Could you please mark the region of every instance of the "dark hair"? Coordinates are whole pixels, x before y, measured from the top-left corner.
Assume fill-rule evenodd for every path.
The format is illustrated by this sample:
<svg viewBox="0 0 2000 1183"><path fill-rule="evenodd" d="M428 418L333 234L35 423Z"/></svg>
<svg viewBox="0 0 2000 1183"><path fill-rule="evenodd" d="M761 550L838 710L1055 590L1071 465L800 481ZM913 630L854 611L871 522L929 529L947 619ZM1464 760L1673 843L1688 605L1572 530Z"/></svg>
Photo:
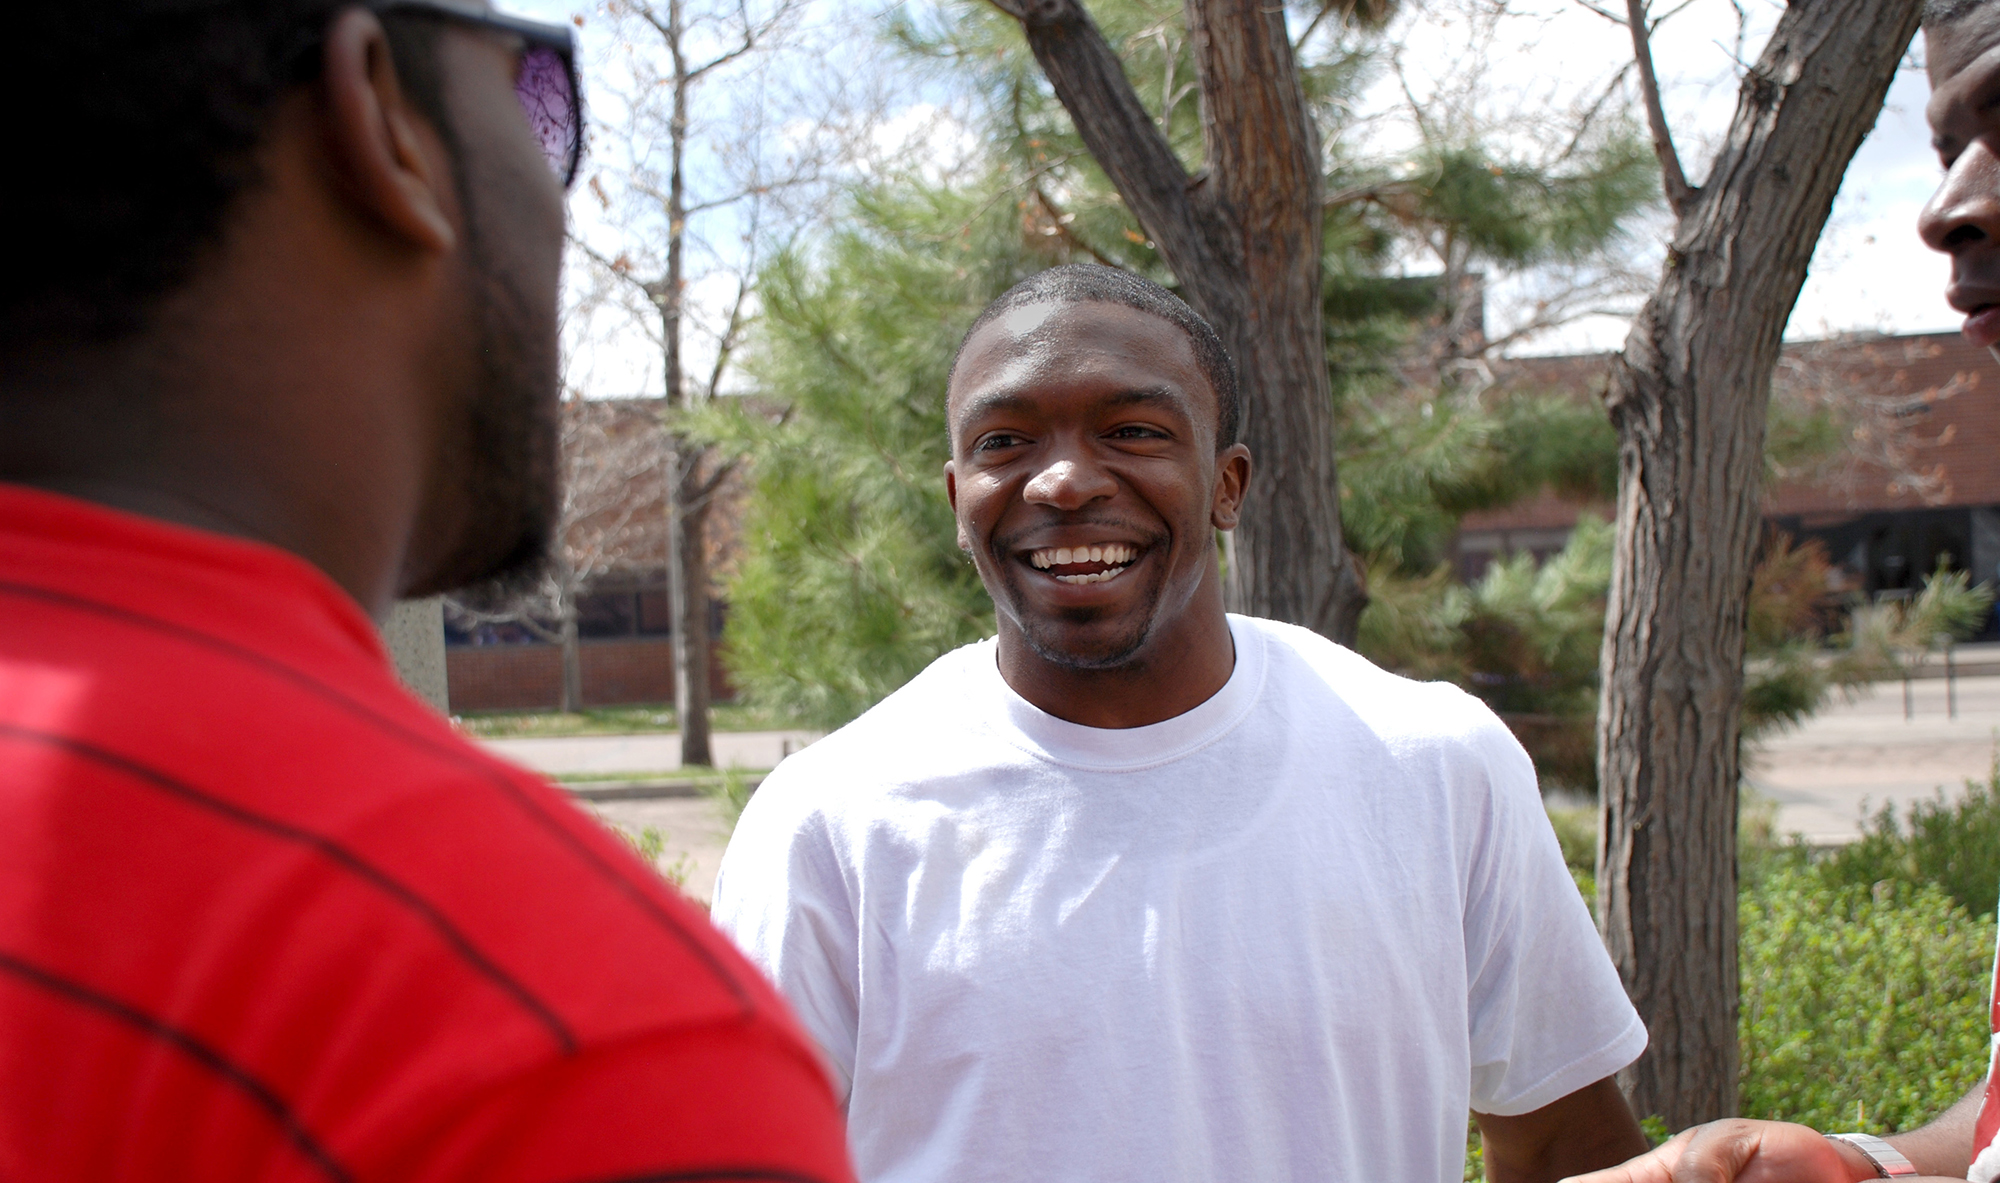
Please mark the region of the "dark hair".
<svg viewBox="0 0 2000 1183"><path fill-rule="evenodd" d="M1095 264L1071 264L1045 270L1017 284L985 307L964 335L951 363L953 373L968 341L986 324L1020 306L1047 303L1107 303L1128 307L1163 319L1181 330L1189 340L1197 365L1214 391L1218 413L1217 449L1226 448L1237 441L1240 419L1240 400L1235 367L1213 327L1177 296L1158 284L1124 270Z"/></svg>
<svg viewBox="0 0 2000 1183"><path fill-rule="evenodd" d="M1929 29L1957 22L1991 1L1989 0L1925 0L1920 17L1921 28Z"/></svg>
<svg viewBox="0 0 2000 1183"><path fill-rule="evenodd" d="M188 280L204 249L218 242L235 199L260 181L255 157L274 109L287 91L318 76L324 30L335 15L356 0L66 0L22 5L10 15L18 52L0 87L16 115L11 142L20 174L0 192L0 221L10 238L8 266L0 283L0 345L9 349L38 342L110 342L138 331L152 305ZM442 123L429 22L385 18L401 79L424 115Z"/></svg>

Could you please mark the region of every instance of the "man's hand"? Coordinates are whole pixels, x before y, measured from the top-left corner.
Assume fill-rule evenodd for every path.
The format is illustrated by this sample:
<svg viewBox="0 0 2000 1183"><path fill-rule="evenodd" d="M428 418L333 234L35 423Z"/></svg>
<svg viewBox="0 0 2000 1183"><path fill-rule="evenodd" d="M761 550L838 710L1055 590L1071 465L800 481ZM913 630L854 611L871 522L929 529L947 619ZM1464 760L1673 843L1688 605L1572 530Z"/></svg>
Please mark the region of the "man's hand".
<svg viewBox="0 0 2000 1183"><path fill-rule="evenodd" d="M1872 1163L1855 1148L1828 1138L1810 1127L1789 1123L1732 1119L1688 1129L1655 1149L1620 1166L1576 1178L1570 1183L1856 1183L1878 1177Z"/></svg>

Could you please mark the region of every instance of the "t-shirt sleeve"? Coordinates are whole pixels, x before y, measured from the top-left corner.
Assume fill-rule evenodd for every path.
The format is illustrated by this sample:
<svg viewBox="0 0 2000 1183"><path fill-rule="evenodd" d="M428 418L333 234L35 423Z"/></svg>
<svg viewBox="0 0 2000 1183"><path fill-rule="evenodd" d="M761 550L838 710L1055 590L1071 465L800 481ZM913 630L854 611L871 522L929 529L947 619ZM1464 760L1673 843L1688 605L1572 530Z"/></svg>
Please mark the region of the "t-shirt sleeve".
<svg viewBox="0 0 2000 1183"><path fill-rule="evenodd" d="M843 1099L851 1085L857 1047L859 947L854 908L827 832L827 820L819 811L798 807L793 785L766 781L744 812L726 850L717 881L711 913L714 923L771 979L825 1055Z"/></svg>
<svg viewBox="0 0 2000 1183"><path fill-rule="evenodd" d="M666 1180L702 1183L757 1179L820 1183L853 1183L839 1111L810 1052L768 1020L752 1016L627 1040L566 1056L473 1098L412 1145L399 1149L381 1177L444 1183L555 1183Z"/></svg>
<svg viewBox="0 0 2000 1183"><path fill-rule="evenodd" d="M1472 840L1465 908L1473 1110L1498 1116L1520 1115L1538 1109L1609 1075L1636 1059L1648 1042L1644 1025L1629 1001L1563 858L1540 797L1533 766L1520 745L1497 719L1484 711L1470 738L1477 762L1484 769L1486 805Z"/></svg>

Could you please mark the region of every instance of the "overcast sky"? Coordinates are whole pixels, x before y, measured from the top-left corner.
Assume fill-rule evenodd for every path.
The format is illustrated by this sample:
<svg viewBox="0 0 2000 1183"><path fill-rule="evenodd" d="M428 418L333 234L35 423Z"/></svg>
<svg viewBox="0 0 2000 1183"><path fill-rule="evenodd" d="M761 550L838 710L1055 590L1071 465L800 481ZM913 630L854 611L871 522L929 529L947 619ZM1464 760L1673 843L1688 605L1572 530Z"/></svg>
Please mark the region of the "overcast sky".
<svg viewBox="0 0 2000 1183"><path fill-rule="evenodd" d="M1940 175L1922 118L1929 88L1919 70L1900 72L1880 119L1852 164L1786 335L1806 339L1857 330L1908 333L1956 329L1959 319L1942 300L1947 261L1923 248L1914 231L1915 217ZM1477 54L1485 71L1480 88L1504 114L1595 95L1631 55L1624 31L1583 8L1577 0L1510 0L1510 16ZM1691 181L1698 183L1734 109L1740 66L1735 59L1738 19L1730 0L1694 0L1659 31L1654 48L1670 114ZM1426 66L1433 70L1429 85L1448 88L1482 34L1478 13L1491 11L1492 0L1428 0L1420 7L1408 7L1392 31L1408 76L1422 88ZM659 393L654 351L635 331L600 329L597 341L572 340L572 354L591 354L586 388L593 394ZM1543 337L1521 351L1543 353L1609 349L1619 345L1626 327L1616 318L1599 317ZM876 39L882 0L826 0L834 8L855 14L843 24L857 63L880 62L887 52ZM1748 16L1742 53L1753 60L1782 8L1768 0L1743 0ZM570 0L503 0L502 7L539 19L566 20L586 7ZM1395 83L1385 74L1364 103L1387 111L1401 98ZM1641 249L1657 259L1666 225L1662 217ZM587 19L580 31L588 53L605 22ZM909 108L928 112L936 95L912 95ZM588 198L578 197L575 212L587 220ZM1391 118L1373 135L1396 135Z"/></svg>

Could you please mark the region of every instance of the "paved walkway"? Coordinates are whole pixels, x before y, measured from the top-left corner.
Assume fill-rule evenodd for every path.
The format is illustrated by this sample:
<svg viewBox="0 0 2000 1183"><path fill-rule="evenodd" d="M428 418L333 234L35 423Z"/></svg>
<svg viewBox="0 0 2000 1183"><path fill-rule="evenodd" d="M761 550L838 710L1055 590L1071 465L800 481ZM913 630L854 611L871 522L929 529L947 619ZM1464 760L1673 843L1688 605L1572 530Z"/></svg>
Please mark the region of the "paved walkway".
<svg viewBox="0 0 2000 1183"><path fill-rule="evenodd" d="M709 901L727 834L718 806L705 796L588 802L578 805L606 821L637 834L652 826L663 838L662 869L684 871L686 892L703 901ZM514 762L550 775L632 773L637 778L680 768L678 733L480 740L482 746ZM715 732L711 751L718 766L765 770L818 737L817 731Z"/></svg>
<svg viewBox="0 0 2000 1183"><path fill-rule="evenodd" d="M516 763L550 775L623 772L654 773L680 769L678 733L545 738L488 739L480 741L484 747ZM711 745L716 767L766 770L818 737L819 733L802 730L748 732L717 732L712 735Z"/></svg>
<svg viewBox="0 0 2000 1183"><path fill-rule="evenodd" d="M663 872L684 874L686 893L704 902L712 899L715 879L728 836L717 804L705 797L587 802L578 805L607 822L636 834L651 826L662 835L663 850L658 863Z"/></svg>
<svg viewBox="0 0 2000 1183"><path fill-rule="evenodd" d="M1943 679L1920 679L1910 682L1911 717L1906 719L1903 683L1873 683L1851 702L1837 703L1794 730L1765 737L1746 756L1746 777L1752 786L1779 804L1777 823L1780 833L1797 833L1816 843L1844 842L1856 836L1858 820L1889 802L1904 808L1911 800L1933 796L1941 786L1949 797L1960 795L1968 778L1984 781L1991 771L2000 724L2000 675L1957 679L1957 718L1950 717L1947 684Z"/></svg>

